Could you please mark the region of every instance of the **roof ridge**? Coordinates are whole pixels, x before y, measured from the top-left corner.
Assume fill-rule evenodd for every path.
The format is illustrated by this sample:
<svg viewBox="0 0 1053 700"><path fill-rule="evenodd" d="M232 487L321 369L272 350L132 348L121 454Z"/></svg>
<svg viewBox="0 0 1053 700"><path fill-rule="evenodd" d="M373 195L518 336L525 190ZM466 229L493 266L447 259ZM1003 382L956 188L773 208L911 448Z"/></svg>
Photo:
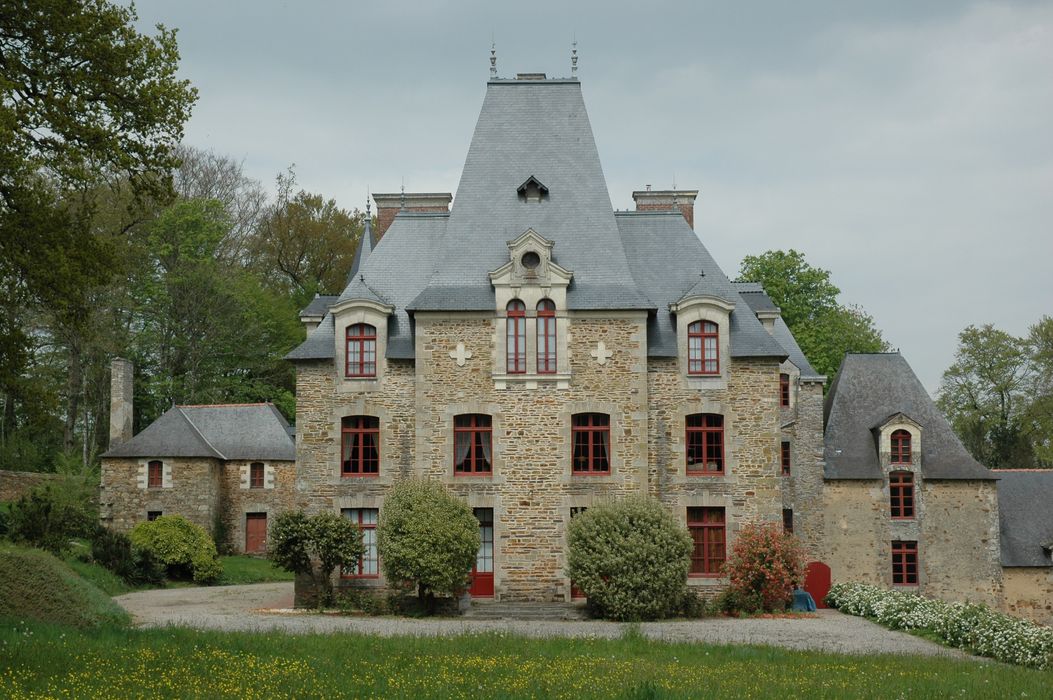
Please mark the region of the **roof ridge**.
<svg viewBox="0 0 1053 700"><path fill-rule="evenodd" d="M247 402L245 403L232 403L210 404L188 404L176 405L176 408L205 408L228 407L238 407L261 406L265 406L272 405L272 402Z"/></svg>
<svg viewBox="0 0 1053 700"><path fill-rule="evenodd" d="M184 407L178 407L174 407L178 412L187 422L196 434L204 443L219 459L226 460L227 458L207 439L196 425L183 410Z"/></svg>

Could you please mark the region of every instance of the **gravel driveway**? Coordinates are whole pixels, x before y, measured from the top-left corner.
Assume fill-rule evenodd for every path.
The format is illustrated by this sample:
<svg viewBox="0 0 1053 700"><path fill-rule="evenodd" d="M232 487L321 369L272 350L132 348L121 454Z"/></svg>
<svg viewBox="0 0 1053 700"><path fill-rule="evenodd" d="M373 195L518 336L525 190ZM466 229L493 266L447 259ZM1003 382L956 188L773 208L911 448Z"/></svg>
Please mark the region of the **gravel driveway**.
<svg viewBox="0 0 1053 700"><path fill-rule="evenodd" d="M273 583L241 586L164 589L136 592L114 598L143 626L162 627L170 624L205 629L248 631L282 631L293 634L343 632L389 636L434 636L486 632L503 632L532 637L579 637L618 638L624 633L625 624L601 621L545 621L426 619L271 613L263 610L291 607L292 583ZM643 623L640 631L650 638L667 641L724 644L760 644L852 654L880 654L935 655L962 658L976 658L901 632L890 631L861 618L845 615L825 609L812 618L762 619L737 619L719 618Z"/></svg>

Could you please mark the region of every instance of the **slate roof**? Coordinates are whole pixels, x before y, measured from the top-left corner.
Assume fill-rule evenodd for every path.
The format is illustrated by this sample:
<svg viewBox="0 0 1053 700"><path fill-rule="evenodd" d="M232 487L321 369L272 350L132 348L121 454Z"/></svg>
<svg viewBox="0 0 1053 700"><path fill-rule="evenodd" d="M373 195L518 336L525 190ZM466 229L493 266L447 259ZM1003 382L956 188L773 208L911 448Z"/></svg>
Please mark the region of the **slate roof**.
<svg viewBox="0 0 1053 700"><path fill-rule="evenodd" d="M999 478L969 455L904 358L898 353L846 354L828 393L824 410L826 479L883 479L873 429L897 413L903 413L921 426L921 475L927 479L969 479L990 480Z"/></svg>
<svg viewBox="0 0 1053 700"><path fill-rule="evenodd" d="M296 458L294 440L289 431L289 424L272 403L189 406L175 406L131 439L112 448L102 457L210 457L222 460L281 460L292 461Z"/></svg>
<svg viewBox="0 0 1053 700"><path fill-rule="evenodd" d="M772 335L786 351L789 359L800 371L802 380L826 380L825 376L819 374L810 364L784 320L780 316L775 319ZM778 308L763 289L761 283L751 282L733 282L742 297L754 312L778 312Z"/></svg>
<svg viewBox="0 0 1053 700"><path fill-rule="evenodd" d="M339 297L336 295L319 295L317 293L310 303L299 314L300 318L324 316L330 307Z"/></svg>
<svg viewBox="0 0 1053 700"><path fill-rule="evenodd" d="M1001 565L1016 567L1053 567L1049 548L1053 545L1053 470L995 470L1000 479L998 486L1001 556Z"/></svg>
<svg viewBox="0 0 1053 700"><path fill-rule="evenodd" d="M364 230L354 256L349 274L347 280L349 286L351 282L359 272L363 263L369 256L375 247L377 242L372 227L371 218L367 212L367 216L365 217Z"/></svg>

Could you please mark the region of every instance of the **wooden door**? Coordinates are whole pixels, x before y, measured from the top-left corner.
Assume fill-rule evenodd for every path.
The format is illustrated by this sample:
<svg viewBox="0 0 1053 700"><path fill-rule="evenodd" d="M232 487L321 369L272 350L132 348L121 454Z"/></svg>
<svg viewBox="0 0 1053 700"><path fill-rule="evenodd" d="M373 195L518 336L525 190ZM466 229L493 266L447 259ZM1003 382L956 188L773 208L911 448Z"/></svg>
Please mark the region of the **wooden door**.
<svg viewBox="0 0 1053 700"><path fill-rule="evenodd" d="M817 608L826 608L824 600L831 586L831 572L829 566L821 562L812 562L806 565L804 589L812 596Z"/></svg>
<svg viewBox="0 0 1053 700"><path fill-rule="evenodd" d="M266 550L267 528L267 517L266 513L248 513L246 516L246 522L245 531L246 535L245 548L245 553L262 553Z"/></svg>
<svg viewBox="0 0 1053 700"><path fill-rule="evenodd" d="M494 597L494 545L493 508L477 508L473 511L479 523L480 545L476 561L471 573L471 585L469 591L472 597Z"/></svg>

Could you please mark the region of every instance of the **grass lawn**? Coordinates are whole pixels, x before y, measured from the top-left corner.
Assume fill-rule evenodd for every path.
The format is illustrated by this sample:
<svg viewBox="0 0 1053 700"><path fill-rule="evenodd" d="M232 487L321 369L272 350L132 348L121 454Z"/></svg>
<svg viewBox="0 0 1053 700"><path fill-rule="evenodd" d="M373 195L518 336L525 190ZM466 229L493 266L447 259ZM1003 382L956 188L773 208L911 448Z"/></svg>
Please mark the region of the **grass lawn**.
<svg viewBox="0 0 1053 700"><path fill-rule="evenodd" d="M380 638L349 635L284 636L280 634L216 633L179 629L82 631L40 624L27 625L8 620L0 622L0 698L81 697L305 698L310 697L631 697L837 698L1048 697L1053 681L1051 673L980 662L901 657L854 657L759 648L656 643L631 634L621 640L533 640L496 634L443 638Z"/></svg>
<svg viewBox="0 0 1053 700"><path fill-rule="evenodd" d="M286 581L294 580L294 575L273 565L269 560L265 559L241 555L220 557L223 569L223 573L217 585L234 585Z"/></svg>

